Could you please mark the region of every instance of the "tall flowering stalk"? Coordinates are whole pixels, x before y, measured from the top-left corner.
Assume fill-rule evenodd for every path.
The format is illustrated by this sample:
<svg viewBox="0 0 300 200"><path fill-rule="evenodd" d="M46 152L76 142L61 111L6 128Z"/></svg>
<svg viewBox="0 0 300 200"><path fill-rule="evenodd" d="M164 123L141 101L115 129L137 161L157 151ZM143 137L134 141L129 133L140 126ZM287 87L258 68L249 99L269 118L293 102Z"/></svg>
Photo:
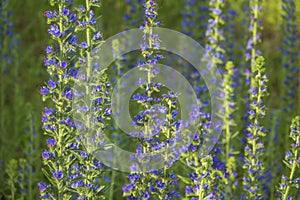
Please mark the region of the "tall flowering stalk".
<svg viewBox="0 0 300 200"><path fill-rule="evenodd" d="M284 200L289 199L293 199L292 190L292 188L296 188L296 191L299 191L300 183L300 178L296 175L299 174L296 169L299 169L300 161L300 151L299 153L300 145L300 117L298 116L297 116L293 118L292 123L290 127L290 132L289 136L292 140L292 143L289 151L286 152L285 158L283 161L287 168L289 168L290 172L288 176L282 175L282 178L279 186L278 191L281 195L280 199ZM299 197L299 193L296 192L294 198L295 196L295 199Z"/></svg>
<svg viewBox="0 0 300 200"><path fill-rule="evenodd" d="M23 183L21 182L23 185L24 183L24 188L21 190L24 197L28 197L30 199L36 198L37 196L36 183L37 185L37 177L41 175L38 170L34 167L41 161L38 158L38 153L41 153L38 151L39 143L39 138L37 133L36 126L35 118L33 115L33 111L32 106L31 104L27 104L28 112L27 118L29 127L27 131L26 130L27 135L27 139L24 145L26 148L25 147L25 152L26 156L23 162L19 161L21 163L23 163L22 167L22 171L19 173L22 173L24 177Z"/></svg>
<svg viewBox="0 0 300 200"><path fill-rule="evenodd" d="M39 142L34 121L34 118L32 114L32 108L29 103L26 110L28 113L27 119L28 123L28 130L26 130L26 137L22 146L24 146L24 151L22 157L18 159L10 159L6 168L5 172L8 177L9 181L7 182L7 186L10 191L10 195L6 195L6 198L17 199L33 199L37 198L38 190L37 192L36 187L37 175L41 175L36 170L35 166L39 163L37 159L38 155L37 147Z"/></svg>
<svg viewBox="0 0 300 200"><path fill-rule="evenodd" d="M208 54L210 56L208 62L216 65L222 73L225 69L225 46L224 39L225 41L224 32L224 14L225 0L210 0L209 6L210 14L210 18L208 21L208 26L206 31L206 35L207 43L205 47ZM215 198L224 198L224 186L223 182L226 181L226 166L221 158L223 149L218 146L213 150L212 156L213 160L213 165L212 165L214 176L214 180L211 185L212 190Z"/></svg>
<svg viewBox="0 0 300 200"><path fill-rule="evenodd" d="M97 67L97 63L93 63L93 49L98 45L102 43L102 33L97 25L97 21L94 9L101 7L100 0L86 0L84 5L80 5L77 9L77 25L75 28L75 34L84 36L78 38L78 49L80 57L77 65L85 67L85 77L90 78L93 72ZM75 173L71 177L72 183L72 187L76 189L80 199L83 198L92 199L96 197L100 199L103 198L104 187L101 182L102 170L102 166L101 162L96 160L92 155L88 155L89 151L89 143L86 143L86 147L81 145L82 141L87 140L81 135L77 135L79 143L78 148L80 152L75 154L79 162L72 166L72 173ZM98 83L94 86L92 90L89 88L86 89L85 94L88 98L93 92L95 99L92 101L88 100L91 104L95 104L96 108L93 119L89 115L85 115L93 105L86 105L88 109L80 108L73 108L80 112L83 117L84 122L86 123L88 127L96 123L101 127L99 131L107 127L106 120L110 117L111 112L107 105L109 103L110 87L110 83L107 79L107 75L103 74ZM76 78L80 78L78 75ZM107 100L104 102L101 100Z"/></svg>
<svg viewBox="0 0 300 200"><path fill-rule="evenodd" d="M255 65L253 68L253 78L254 80L253 85L249 91L251 100L250 105L250 109L248 119L250 123L247 128L247 132L246 136L247 142L246 146L244 150L244 175L243 179L244 193L246 199L259 199L263 197L262 190L262 184L257 184L263 181L264 171L263 160L264 148L263 139L266 135L266 131L263 127L261 123L261 119L265 116L266 109L263 103L263 99L267 94L267 89L266 84L268 80L265 74L264 61L264 57L258 57Z"/></svg>
<svg viewBox="0 0 300 200"><path fill-rule="evenodd" d="M246 61L250 61L250 70L249 68L246 72L247 83L248 82L250 78L250 83L251 87L253 87L255 83L254 76L251 74L255 72L256 61L257 57L261 54L261 52L258 47L261 37L262 21L260 20L261 16L262 7L261 4L261 0L249 0L249 7L251 10L250 19L250 23L248 28L249 32L249 37L246 48Z"/></svg>
<svg viewBox="0 0 300 200"><path fill-rule="evenodd" d="M208 2L207 0L195 1L197 0L186 0L185 3L185 7L183 11L181 13L183 17L181 23L183 33L184 33L192 37L196 40L200 42L204 42L200 40L206 39L205 38L205 31L207 27L207 19L209 11Z"/></svg>
<svg viewBox="0 0 300 200"><path fill-rule="evenodd" d="M189 199L199 199L199 200L216 198L212 184L215 179L216 172L213 168L213 158L210 154L202 158L199 157L199 150L207 132L208 127L209 129L209 123L210 115L205 113L201 113L198 109L195 109L193 115L195 119L199 117L200 121L197 131L192 138L192 143L188 149L188 151L182 156L181 160L188 169L192 172L188 174L188 178L180 176L178 177L186 184L185 189L185 197Z"/></svg>
<svg viewBox="0 0 300 200"><path fill-rule="evenodd" d="M282 15L282 19L283 23L282 23L281 27L283 31L283 39L281 48L283 73L284 75L281 92L281 108L285 114L282 120L285 120L282 131L286 131L288 127L284 125L291 119L290 117L293 110L298 108L297 105L297 87L299 83L299 70L297 66L297 62L299 53L297 47L297 43L298 39L297 38L296 6L294 0L281 0ZM284 149L287 149L288 140L288 136L286 133L284 143L286 144Z"/></svg>
<svg viewBox="0 0 300 200"><path fill-rule="evenodd" d="M40 89L44 100L51 98L55 108L45 108L43 116L43 127L45 134L49 136L47 140L48 149L43 152L44 163L47 167L43 171L51 185L44 183L39 183L39 187L41 194L41 198L59 199L82 198L92 199L96 194L100 199L103 188L99 182L102 164L94 159L86 153L86 149L81 143L83 138L75 132L75 123L72 118L73 113L72 102L73 92L71 88L77 75L77 69L78 65L85 65L88 77L92 74L91 57L91 49L102 41L102 36L100 32L96 27L96 20L94 12L91 8L100 6L99 0L87 0L85 6L81 5L76 9L74 9L72 1L50 1L52 6L56 6L59 10L51 11L45 13L51 28L47 29L53 40L53 44L46 47L45 64L51 77L45 86ZM75 33L84 35L81 40ZM91 119L85 120L89 124ZM102 88L102 84L98 87Z"/></svg>
<svg viewBox="0 0 300 200"><path fill-rule="evenodd" d="M9 188L10 194L6 196L11 199L15 199L16 197L16 193L17 187L16 189L18 174L17 176L18 162L16 159L11 159L8 163L5 170L6 174L8 174L7 184Z"/></svg>
<svg viewBox="0 0 300 200"><path fill-rule="evenodd" d="M234 150L233 139L237 136L238 132L234 132L234 128L236 125L234 118L234 113L236 110L235 108L236 104L234 100L235 93L234 92L234 73L237 71L234 67L233 62L227 62L225 67L226 71L226 74L224 74L224 78L223 87L225 97L224 98L224 107L225 111L223 120L224 124L223 128L225 137L224 138L223 143L225 147L223 151L224 152L222 157L224 160L226 167L225 174L223 178L224 183L230 186L225 187L225 194L226 199L231 198L235 195L234 192L237 183L235 179L237 175L237 164L235 156L236 152Z"/></svg>
<svg viewBox="0 0 300 200"><path fill-rule="evenodd" d="M273 192L276 190L275 185L279 182L280 178L281 177L275 176L275 175L279 173L280 170L282 170L282 166L283 165L279 164L282 159L277 155L280 155L282 150L276 147L279 145L279 136L280 138L279 132L280 120L282 113L280 109L278 109L270 113L270 122L271 126L269 129L269 133L268 144L266 148L269 153L266 163L269 163L268 168L266 171L270 174L266 177L266 181L269 182L270 195L270 199L274 199L274 195L277 193Z"/></svg>
<svg viewBox="0 0 300 200"><path fill-rule="evenodd" d="M157 19L157 3L153 0L146 0L144 4L145 18L144 26L140 27L144 30L144 42L141 46L143 61L139 61L138 68L148 64L148 66L143 70L147 75L147 80L140 80L144 83L142 88L144 92L135 94L132 99L143 108L134 118L134 126L143 126L143 131L140 133L130 133L133 138L141 136L148 136L145 138L141 138L136 151L142 153L155 152L165 148L171 141L178 128L177 119L178 115L177 102L176 103L177 94L170 92L164 95L161 84L152 83L152 79L159 71L152 65L160 63L158 62L164 57L159 54L160 45L159 42L159 36L153 33L153 27L157 27L160 23ZM174 172L170 172L169 169L173 164L172 160L171 162L167 162L163 169L154 169L148 173L141 173L135 172L137 166L133 165L131 168L133 173L129 174L130 183L123 186L123 194L129 199L171 199L178 196L180 193L176 192L177 178ZM162 114L167 117L164 119L160 119L156 114ZM155 94L162 95L162 98L154 97ZM153 127L153 123L157 123L157 128ZM152 133L151 136L147 134Z"/></svg>
<svg viewBox="0 0 300 200"><path fill-rule="evenodd" d="M13 41L13 23L11 18L12 14L12 12L8 10L10 9L9 5L10 1L8 0L1 0L0 11L0 60L1 64L0 79L0 110L1 108L0 120L1 142L5 141L4 135L5 137L7 130L5 118L6 113L5 98L7 96L5 93L5 86L8 79L6 76L8 74L9 68L12 62L12 59L11 44ZM4 145L1 145L1 157L1 161L3 161L4 155L2 155L5 151L4 149Z"/></svg>
<svg viewBox="0 0 300 200"><path fill-rule="evenodd" d="M226 143L225 141L226 146L225 151L225 156L227 162L228 160L231 155L232 151L231 146L232 132L232 128L235 124L235 123L232 116L235 110L235 103L233 102L234 90L232 86L233 86L233 81L234 69L235 71L234 66L232 62L227 62L225 67L227 72L224 76L224 81L223 85L225 96L224 100L225 98L224 104L225 102L224 109L225 107L224 122L225 137Z"/></svg>
<svg viewBox="0 0 300 200"><path fill-rule="evenodd" d="M73 143L76 143L75 132L75 127L71 118L71 101L72 97L71 84L74 77L68 73L72 70L74 63L71 62L71 58L74 56L77 45L77 38L71 35L74 31L77 20L76 14L71 12L70 7L72 7L72 1L54 1L50 0L51 7L56 7L57 10L44 12L49 25L48 32L52 39L52 44L46 47L46 54L44 60L44 64L47 68L50 78L46 84L41 88L40 92L44 100L51 100L53 107L49 108L45 108L42 119L44 133L47 137L47 144L48 148L42 154L45 167L42 169L44 174L50 183L50 186L43 182L39 183L39 187L42 199L69 199L73 196L70 190L70 184L68 178L70 174L69 170L75 158L67 147Z"/></svg>
<svg viewBox="0 0 300 200"><path fill-rule="evenodd" d="M231 9L227 9L227 12L225 18L225 22L226 20L224 27L225 42L226 56L226 61L236 61L235 56L236 37L235 32L235 23L234 23L237 16L237 12L235 10Z"/></svg>
<svg viewBox="0 0 300 200"><path fill-rule="evenodd" d="M297 48L297 35L296 8L294 0L282 0L281 3L282 12L282 16L283 22L281 26L283 31L284 38L283 38L281 50L282 54L282 65L284 70L285 76L284 84L282 94L283 105L286 107L282 110L289 113L295 106L297 97L296 90L298 83L298 69L296 65L297 61L297 57L299 54Z"/></svg>
<svg viewBox="0 0 300 200"><path fill-rule="evenodd" d="M247 118L247 113L249 105L248 102L248 96L246 88L250 85L250 73L249 66L245 58L246 54L249 50L245 47L245 43L247 43L249 35L248 31L250 18L250 11L251 13L249 2L250 1L246 0L241 2L241 12L239 12L237 17L240 27L238 42L238 51L237 55L238 59L235 60L235 65L238 66L235 75L235 83L238 87L236 88L237 92L236 91L237 106L240 111L236 113L236 117L237 121L237 129L244 129ZM243 147L239 146L239 150Z"/></svg>
<svg viewBox="0 0 300 200"><path fill-rule="evenodd" d="M124 20L128 26L128 27L125 28L133 27L131 28L137 28L142 20L143 13L141 8L140 5L143 4L143 0L126 0L126 12L123 17Z"/></svg>
<svg viewBox="0 0 300 200"><path fill-rule="evenodd" d="M208 21L208 26L206 31L206 35L207 43L205 47L207 52L211 56L212 60L211 62L216 65L219 66L223 67L223 66L225 59L225 51L223 45L224 39L224 35L223 30L224 20L222 14L222 10L224 7L224 0L210 0L209 7L211 17Z"/></svg>

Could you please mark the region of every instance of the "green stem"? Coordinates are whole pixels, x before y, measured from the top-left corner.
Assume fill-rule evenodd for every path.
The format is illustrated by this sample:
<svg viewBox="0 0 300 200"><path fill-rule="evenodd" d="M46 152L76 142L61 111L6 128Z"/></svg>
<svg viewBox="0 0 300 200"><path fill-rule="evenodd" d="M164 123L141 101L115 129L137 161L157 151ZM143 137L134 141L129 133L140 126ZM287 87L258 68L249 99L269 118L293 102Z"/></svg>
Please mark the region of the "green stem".
<svg viewBox="0 0 300 200"><path fill-rule="evenodd" d="M59 105L55 105L58 107L58 118L56 123L58 126L58 142L57 140L58 155L57 155L60 161L60 163L58 166L58 170L62 170L62 172L65 173L65 172L64 168L63 171L62 169L64 165L64 162L61 162L63 158L62 159L63 151L63 132L64 132L61 125L60 124L61 119L63 118L63 114L62 101L63 101L61 92L60 94L59 92ZM63 200L64 187L58 179L56 179L58 200ZM59 78L59 83L60 91L63 91L64 85L63 81L63 77L60 73L58 74ZM63 43L60 39L58 40L59 44L60 52L59 51L60 57L61 58L63 58ZM59 22L59 28L61 32L63 29L63 21L62 17L60 17ZM59 12L60 13L62 13L63 5L63 3L59 3L61 4L58 4Z"/></svg>
<svg viewBox="0 0 300 200"><path fill-rule="evenodd" d="M253 0L254 2L254 10L253 29L252 35L253 43L253 47L251 51L251 71L253 74L255 70L256 54L257 36L258 23L257 23L259 11L258 9L259 7L258 2L259 4L259 0ZM253 76L252 75L250 80L251 80L250 84L251 88L255 85L255 80ZM250 9L252 5L250 3Z"/></svg>
<svg viewBox="0 0 300 200"><path fill-rule="evenodd" d="M88 48L87 52L86 50L87 68L87 77L88 79L91 75L91 56L90 52L92 47L91 40L91 31L90 27L87 27L86 30L86 37ZM91 158L89 158L90 162L91 163L86 163L87 167L87 175L86 173L88 183L92 182L93 176L92 171L91 173L91 168L90 166L92 162ZM90 13L91 8L89 0L86 0L86 12L89 13ZM89 97L89 85L87 85L86 88L86 96ZM90 16L88 15L87 14L85 18L86 22L90 21ZM86 193L89 194L88 196L90 200L91 195L88 188L86 188ZM90 119L88 118L86 118L88 126L90 125Z"/></svg>
<svg viewBox="0 0 300 200"><path fill-rule="evenodd" d="M298 153L298 149L296 149L295 152L294 156L293 163L291 170L291 172L289 178L289 182L293 180L293 178L297 165ZM285 192L283 196L283 200L286 200L290 189L290 184L288 184ZM300 136L297 136L296 139L297 144L300 139Z"/></svg>
<svg viewBox="0 0 300 200"><path fill-rule="evenodd" d="M197 190L198 200L203 200L204 198L204 191L205 193L204 188L204 178L202 178L200 184L200 190ZM196 168L196 172L198 175L202 174L199 168L199 160L198 156L196 156L194 157L196 164L197 162ZM205 170L202 172L205 173Z"/></svg>

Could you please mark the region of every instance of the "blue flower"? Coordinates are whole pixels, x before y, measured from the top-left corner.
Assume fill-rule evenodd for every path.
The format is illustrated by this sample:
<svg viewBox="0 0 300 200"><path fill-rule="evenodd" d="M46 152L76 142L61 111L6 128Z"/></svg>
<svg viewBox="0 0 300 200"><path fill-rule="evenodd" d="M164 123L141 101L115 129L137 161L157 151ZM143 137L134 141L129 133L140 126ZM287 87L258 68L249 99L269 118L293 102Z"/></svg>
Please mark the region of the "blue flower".
<svg viewBox="0 0 300 200"><path fill-rule="evenodd" d="M53 177L57 179L62 179L63 177L63 172L59 170L55 171L54 169L52 172Z"/></svg>
<svg viewBox="0 0 300 200"><path fill-rule="evenodd" d="M47 188L47 184L44 182L39 182L38 185L40 192L44 192Z"/></svg>
<svg viewBox="0 0 300 200"><path fill-rule="evenodd" d="M49 159L51 155L51 154L48 150L44 150L46 151L43 151L42 155L44 159Z"/></svg>
<svg viewBox="0 0 300 200"><path fill-rule="evenodd" d="M65 8L62 10L62 14L65 16L68 16L70 14L70 10Z"/></svg>
<svg viewBox="0 0 300 200"><path fill-rule="evenodd" d="M54 24L52 24L48 30L48 33L56 37L60 37L61 35L61 33L58 25Z"/></svg>
<svg viewBox="0 0 300 200"><path fill-rule="evenodd" d="M48 138L46 142L49 147L52 147L56 145L56 140L52 138Z"/></svg>
<svg viewBox="0 0 300 200"><path fill-rule="evenodd" d="M42 86L40 90L40 94L42 95L46 95L50 94L50 91L48 87L44 86Z"/></svg>

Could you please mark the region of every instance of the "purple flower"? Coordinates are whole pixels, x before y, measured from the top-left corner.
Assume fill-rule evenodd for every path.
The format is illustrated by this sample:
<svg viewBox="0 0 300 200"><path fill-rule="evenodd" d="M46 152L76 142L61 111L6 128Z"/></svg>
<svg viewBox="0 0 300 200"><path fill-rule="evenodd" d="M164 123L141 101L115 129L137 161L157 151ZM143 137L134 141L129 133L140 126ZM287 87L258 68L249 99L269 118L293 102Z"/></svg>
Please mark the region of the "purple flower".
<svg viewBox="0 0 300 200"><path fill-rule="evenodd" d="M49 87L52 89L56 88L56 83L57 82L53 81L54 80L50 78L48 82Z"/></svg>
<svg viewBox="0 0 300 200"><path fill-rule="evenodd" d="M76 14L70 14L69 19L71 23L76 22L77 18Z"/></svg>
<svg viewBox="0 0 300 200"><path fill-rule="evenodd" d="M45 17L51 19L56 17L56 14L51 11L46 11L44 14Z"/></svg>
<svg viewBox="0 0 300 200"><path fill-rule="evenodd" d="M44 112L46 116L49 116L55 112L55 109L53 109L45 107L45 111Z"/></svg>
<svg viewBox="0 0 300 200"><path fill-rule="evenodd" d="M38 184L39 190L40 192L44 192L47 188L47 184L44 182L39 182Z"/></svg>
<svg viewBox="0 0 300 200"><path fill-rule="evenodd" d="M62 179L63 178L63 174L62 171L58 170L58 171L53 170L52 173L53 177L57 179Z"/></svg>
<svg viewBox="0 0 300 200"><path fill-rule="evenodd" d="M40 195L40 199L51 199L51 195L48 193L45 194L41 196Z"/></svg>
<svg viewBox="0 0 300 200"><path fill-rule="evenodd" d="M48 159L50 158L51 154L48 150L46 150L42 152L42 157L47 160Z"/></svg>
<svg viewBox="0 0 300 200"><path fill-rule="evenodd" d="M70 10L65 8L62 10L62 14L65 16L68 16L70 14Z"/></svg>
<svg viewBox="0 0 300 200"><path fill-rule="evenodd" d="M52 138L48 138L46 142L49 147L52 147L56 145L56 140Z"/></svg>
<svg viewBox="0 0 300 200"><path fill-rule="evenodd" d="M80 156L83 158L86 158L88 156L86 152L80 152Z"/></svg>
<svg viewBox="0 0 300 200"><path fill-rule="evenodd" d="M47 54L50 54L54 52L53 47L48 45L45 50Z"/></svg>
<svg viewBox="0 0 300 200"><path fill-rule="evenodd" d="M75 46L78 40L79 39L75 36L71 36L69 40L68 41L69 44Z"/></svg>
<svg viewBox="0 0 300 200"><path fill-rule="evenodd" d="M72 97L72 90L69 88L67 88L62 94L62 96L66 97L67 99L71 99Z"/></svg>
<svg viewBox="0 0 300 200"><path fill-rule="evenodd" d="M58 67L61 68L65 69L67 66L67 62L66 61L62 61L59 65Z"/></svg>
<svg viewBox="0 0 300 200"><path fill-rule="evenodd" d="M50 92L49 88L45 86L42 86L40 90L40 94L43 95L48 95Z"/></svg>
<svg viewBox="0 0 300 200"><path fill-rule="evenodd" d="M48 30L48 33L56 37L60 37L61 35L61 33L59 29L59 26L55 24L52 24Z"/></svg>
<svg viewBox="0 0 300 200"><path fill-rule="evenodd" d="M157 188L161 190L164 190L166 185L164 185L166 184L161 181L163 180L159 180L155 181Z"/></svg>
<svg viewBox="0 0 300 200"><path fill-rule="evenodd" d="M173 110L172 113L172 118L173 120L177 118L178 116L178 111L177 110Z"/></svg>
<svg viewBox="0 0 300 200"><path fill-rule="evenodd" d="M129 184L122 187L122 189L124 193L128 193L129 192L135 188L135 185L131 183L129 183Z"/></svg>
<svg viewBox="0 0 300 200"><path fill-rule="evenodd" d="M85 41L86 42L82 42L80 45L81 48L86 49L88 48L88 43Z"/></svg>

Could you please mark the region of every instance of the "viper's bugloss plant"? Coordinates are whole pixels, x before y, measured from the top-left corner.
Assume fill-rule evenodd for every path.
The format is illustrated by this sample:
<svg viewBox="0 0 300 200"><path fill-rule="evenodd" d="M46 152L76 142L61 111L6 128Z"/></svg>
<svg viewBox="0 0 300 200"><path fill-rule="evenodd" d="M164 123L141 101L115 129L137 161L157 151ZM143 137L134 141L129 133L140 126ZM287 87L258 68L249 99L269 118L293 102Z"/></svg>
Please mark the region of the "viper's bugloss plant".
<svg viewBox="0 0 300 200"><path fill-rule="evenodd" d="M10 192L10 195L7 195L9 198L14 199L16 198L16 193L17 177L18 161L14 159L11 159L7 165L5 170L6 174L8 174L7 184L8 184Z"/></svg>
<svg viewBox="0 0 300 200"><path fill-rule="evenodd" d="M225 41L224 32L224 14L225 0L211 0L209 4L210 17L208 21L208 24L206 32L206 37L207 43L205 47L206 53L210 56L208 62L218 67L218 68L222 73L225 69L225 49L224 39ZM226 166L221 158L223 150L220 146L216 146L213 151L212 155L213 161L213 165L212 165L214 176L214 182L210 186L212 189L215 198L224 198L224 185L222 182L226 180Z"/></svg>
<svg viewBox="0 0 300 200"><path fill-rule="evenodd" d="M300 116L295 116L297 117L294 117L291 124L290 129L289 137L291 138L292 142L290 148L290 150L286 152L285 157L283 161L286 166L289 170L289 174L287 175L282 175L281 181L278 188L278 192L280 195L279 199L283 200L290 199L296 198L295 199L299 198L299 192L300 184L299 171L296 170L300 168L299 166L300 164L300 151L299 153L300 147Z"/></svg>
<svg viewBox="0 0 300 200"><path fill-rule="evenodd" d="M181 13L183 17L181 23L183 33L184 33L196 40L203 43L203 39L205 39L205 33L207 26L208 15L209 11L208 2L207 0L202 1L190 0L186 0L184 9Z"/></svg>
<svg viewBox="0 0 300 200"><path fill-rule="evenodd" d="M206 38L207 42L205 48L207 52L212 59L211 62L216 65L222 69L225 60L225 56L224 43L223 45L224 39L224 33L223 29L224 21L223 16L224 0L210 0L209 6L210 14L210 19L209 17L206 33Z"/></svg>
<svg viewBox="0 0 300 200"><path fill-rule="evenodd" d="M166 148L175 136L179 126L177 118L179 114L176 98L177 98L177 94L170 91L166 94L163 92L161 84L152 83L152 79L160 72L155 66L164 57L159 54L160 44L158 35L153 33L153 27L156 27L160 25L157 14L157 3L153 0L146 0L144 3L144 9L145 19L144 24L141 28L144 33L144 42L141 46L141 51L143 58L138 64L140 68L147 64L147 66L143 68L143 72L147 74L147 80L140 80L144 83L140 88L144 91L134 95L133 98L142 109L134 118L134 126L142 126L141 133L131 133L131 138L142 137L135 151L143 153L152 152L157 152L162 149ZM128 176L130 183L123 186L123 195L129 199L172 199L179 196L179 194L176 190L178 180L174 172L170 172L169 168L173 165L174 161L169 157L164 157L162 162L167 162L163 169L151 169L151 172L143 173L135 172L138 166L133 165L131 168L132 172ZM161 119L156 115L162 115L166 116ZM161 97L154 97L155 93L161 95Z"/></svg>
<svg viewBox="0 0 300 200"><path fill-rule="evenodd" d="M3 177L7 177L8 181L3 184L7 184L2 188L7 190L3 193L5 198L14 199L33 199L38 197L38 191L36 186L38 179L37 175L41 175L36 171L36 167L39 162L38 156L38 152L37 150L39 141L38 140L36 128L33 115L32 116L32 111L31 106L27 106L28 108L28 113L27 120L25 120L28 124L26 132L26 136L22 142L22 147L23 147L20 158L16 159L12 157L8 162L5 168L5 173L3 173ZM15 172L11 171L15 170Z"/></svg>
<svg viewBox="0 0 300 200"><path fill-rule="evenodd" d="M261 15L262 11L261 0L250 0L249 3L249 9L251 10L250 17L250 23L248 27L249 35L249 36L246 47L246 62L250 61L249 66L251 67L245 70L247 71L245 72L247 85L250 84L252 88L254 84L254 78L253 74L255 70L256 60L259 55L261 55L261 52L258 46L258 45L261 40L261 34L262 26Z"/></svg>
<svg viewBox="0 0 300 200"><path fill-rule="evenodd" d="M230 61L234 62L236 59L235 60L236 46L236 33L235 29L236 27L235 23L234 23L237 16L237 12L235 10L231 9L227 9L226 15L225 18L224 32L225 38L226 59L226 61Z"/></svg>
<svg viewBox="0 0 300 200"><path fill-rule="evenodd" d="M282 66L284 71L285 77L283 84L284 90L282 90L282 97L284 108L282 108L284 112L290 113L290 109L291 110L298 106L296 105L297 95L297 85L299 84L298 75L299 70L297 67L297 62L299 53L297 49L297 33L296 10L295 0L282 0L281 3L282 12L281 17L282 15L283 22L281 26L283 31L284 38L283 39L281 48L282 56Z"/></svg>
<svg viewBox="0 0 300 200"><path fill-rule="evenodd" d="M233 191L236 189L237 182L236 178L237 174L237 163L235 155L239 152L236 152L233 143L233 139L237 136L239 132L234 132L234 127L237 125L234 119L234 115L236 110L236 104L234 98L235 93L234 88L234 73L237 71L234 67L233 62L227 62L225 68L226 71L224 75L223 89L225 97L224 98L224 108L225 110L223 120L224 124L223 128L224 132L224 138L223 143L225 147L223 151L224 152L222 157L224 160L226 166L225 175L223 178L224 183L229 186L224 188L224 196L228 199L232 198L237 194Z"/></svg>
<svg viewBox="0 0 300 200"><path fill-rule="evenodd" d="M101 7L100 0L86 0L85 5L81 5L76 9L77 23L75 30L76 35L73 35L78 38L77 49L79 53L79 58L76 66L84 67L85 76L89 79L92 75L93 71L97 69L97 63L93 62L93 50L101 44L103 36L97 23L97 17L94 10ZM90 153L89 147L90 143L82 143L88 139L78 133L75 138L78 142L77 149L81 151L74 153L79 163L73 164L71 171L74 173L70 178L73 188L75 188L78 194L78 198L95 199L93 198L103 199L104 188L102 178L103 166L101 161L95 159ZM103 76L99 77L99 82L95 85L93 85L92 89L89 88L84 91L85 95L89 97L91 93L94 94L93 101L87 100L92 104L86 104L87 107L83 108L73 108L74 112L76 111L80 113L85 124L85 128L88 128L95 123L100 127L99 131L103 131L107 126L106 121L109 117L111 113L110 107L108 108L111 85L104 73ZM90 111L93 106L91 105L96 105L95 107L94 114L92 118L86 113ZM80 79L83 74L78 75L75 79ZM80 129L81 125L75 127ZM76 149L74 144L72 148ZM94 141L95 145L98 141ZM82 98L86 101L85 97ZM80 37L77 35L83 35Z"/></svg>
<svg viewBox="0 0 300 200"><path fill-rule="evenodd" d="M226 73L224 76L224 81L223 85L225 98L224 104L225 102L224 109L225 107L224 122L225 137L226 143L225 141L226 147L224 153L225 153L226 161L228 160L231 155L232 151L231 147L232 148L230 140L232 139L232 128L235 124L234 120L232 116L235 110L235 104L233 100L234 92L234 90L232 86L233 84L233 80L232 80L234 73L234 67L233 62L227 62L225 67L226 69Z"/></svg>
<svg viewBox="0 0 300 200"><path fill-rule="evenodd" d="M199 123L197 126L197 131L192 138L192 143L188 149L188 151L182 156L181 160L184 165L188 168L190 172L187 177L179 176L179 177L185 184L185 197L188 199L211 199L216 198L212 184L215 180L215 170L212 168L213 164L213 158L211 155L207 155L203 158L199 157L199 149L208 132L210 115L206 113L202 113L196 108L192 114L196 118L200 119Z"/></svg>
<svg viewBox="0 0 300 200"><path fill-rule="evenodd" d="M41 88L40 92L43 96L43 100L52 100L51 108L46 107L43 114L42 120L44 133L48 137L46 141L48 147L42 154L45 167L43 171L50 184L40 183L39 187L41 194L40 198L45 199L52 199L91 198L96 195L100 198L103 187L95 180L100 176L102 164L89 156L82 145L80 136L76 132L75 123L72 118L72 102L73 92L71 88L77 75L77 67L76 63L85 63L87 67L87 71L91 70L91 62L90 53L93 46L98 44L102 39L101 32L95 28L96 21L94 12L91 8L100 6L99 1L97 0L86 1L86 5L75 9L72 0L56 1L50 0L51 7L56 7L57 10L46 11L45 14L49 27L48 32L52 39L52 43L46 47L46 53L44 63L50 76L50 78L46 85ZM84 32L85 38L80 40L78 36L80 32Z"/></svg>
<svg viewBox="0 0 300 200"><path fill-rule="evenodd" d="M71 184L69 180L71 166L76 160L75 156L71 153L70 147L77 143L75 133L75 127L71 115L72 106L71 108L72 95L71 84L75 76L71 73L75 63L70 60L75 54L77 47L77 37L73 35L77 21L77 15L70 9L73 5L72 1L52 1L48 1L55 10L50 10L45 12L45 16L49 25L48 32L52 39L51 44L46 47L46 53L44 59L44 63L50 76L49 80L45 85L41 87L40 92L44 100L51 100L51 107L45 107L42 119L44 133L47 137L46 141L47 149L42 152L44 166L42 170L49 184L43 182L39 183L40 199L71 199L73 195L71 191Z"/></svg>
<svg viewBox="0 0 300 200"><path fill-rule="evenodd" d="M12 13L9 6L10 2L9 0L3 0L1 1L0 10L0 59L1 63L0 82L0 110L1 108L0 121L1 139L2 143L5 140L4 137L7 132L7 127L5 114L6 110L6 104L5 106L6 97L5 93L6 91L5 84L9 79L7 76L10 65L11 67L12 61L12 53L11 44L13 41L13 23L11 18L12 14ZM1 145L1 156L0 160L3 161L4 156L3 153L5 153L4 149L4 145Z"/></svg>
<svg viewBox="0 0 300 200"><path fill-rule="evenodd" d="M137 27L141 24L142 20L143 13L142 8L140 5L142 5L144 1L142 0L126 0L126 12L123 17L123 18L127 25L129 25L129 26L125 28L133 27L131 28L139 28Z"/></svg>
<svg viewBox="0 0 300 200"><path fill-rule="evenodd" d="M246 137L247 141L244 151L244 166L243 164L244 171L243 182L244 198L249 199L259 199L263 198L262 188L262 184L256 184L263 181L264 173L264 169L263 156L265 151L264 148L263 138L265 137L266 133L266 129L263 127L261 119L265 116L266 112L266 107L263 101L267 94L267 88L266 84L268 80L265 71L264 62L264 58L260 56L257 59L254 67L253 68L253 76L254 81L252 86L250 90L249 90L251 102L250 103L250 109L248 118L249 122L247 129Z"/></svg>
<svg viewBox="0 0 300 200"><path fill-rule="evenodd" d="M282 44L280 48L282 55L282 67L284 76L282 82L282 87L285 88L281 90L281 110L285 113L282 118L283 122L281 131L285 132L288 128L286 124L290 121L292 111L299 108L297 103L298 99L297 87L299 84L299 68L297 67L299 51L297 49L297 43L298 39L297 34L297 24L296 20L297 18L295 1L291 0L281 0L281 10L282 22L281 27L283 31L283 37ZM287 150L288 139L288 135L285 134L284 142L285 146L285 150Z"/></svg>
<svg viewBox="0 0 300 200"><path fill-rule="evenodd" d="M21 170L19 170L19 174L23 177L22 180L18 180L21 188L21 193L24 199L28 198L30 199L37 198L38 192L37 187L36 187L38 179L41 175L39 170L35 167L40 163L39 154L40 152L38 151L39 147L39 138L40 138L37 133L37 129L35 115L34 117L33 112L32 105L28 103L26 104L28 112L27 118L28 124L28 129L26 130L27 136L26 140L24 145L25 155L24 159L19 160Z"/></svg>
<svg viewBox="0 0 300 200"><path fill-rule="evenodd" d="M24 132L26 114L19 111L25 107L24 99L24 95L21 95L19 71L20 69L20 36L15 33L15 27L14 23L15 19L13 13L13 2L8 0L2 0L0 3L0 111L1 109L0 118L0 134L1 132L0 141L1 145L0 150L0 170L4 171L5 166L11 158L7 155L14 157L18 155L17 149L22 145L22 137L18 137L20 133ZM3 176L0 177L0 193L5 194L5 176L3 172ZM15 141L11 143L10 141Z"/></svg>

